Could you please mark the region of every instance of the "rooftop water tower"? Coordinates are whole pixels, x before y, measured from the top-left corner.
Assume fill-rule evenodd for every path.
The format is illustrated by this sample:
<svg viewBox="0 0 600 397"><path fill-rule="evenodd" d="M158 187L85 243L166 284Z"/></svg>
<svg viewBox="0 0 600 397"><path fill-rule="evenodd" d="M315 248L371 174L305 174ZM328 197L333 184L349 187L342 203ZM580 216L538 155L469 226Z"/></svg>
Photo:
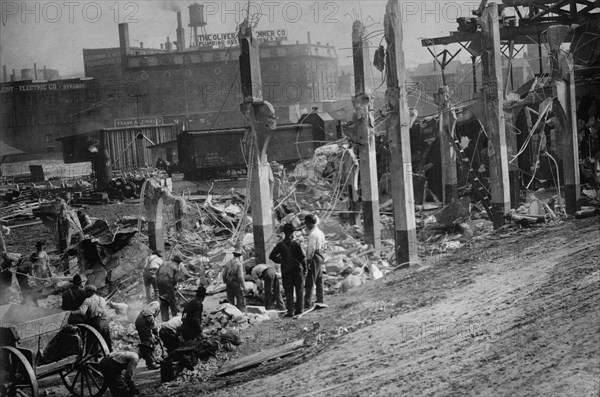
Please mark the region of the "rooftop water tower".
<svg viewBox="0 0 600 397"><path fill-rule="evenodd" d="M198 28L200 28L201 34L206 35L206 24L207 26L206 17L204 11L204 4L194 3L189 6L189 16L190 22L188 26L192 28L193 40L190 40L191 43L194 43L197 48L199 44L198 37Z"/></svg>

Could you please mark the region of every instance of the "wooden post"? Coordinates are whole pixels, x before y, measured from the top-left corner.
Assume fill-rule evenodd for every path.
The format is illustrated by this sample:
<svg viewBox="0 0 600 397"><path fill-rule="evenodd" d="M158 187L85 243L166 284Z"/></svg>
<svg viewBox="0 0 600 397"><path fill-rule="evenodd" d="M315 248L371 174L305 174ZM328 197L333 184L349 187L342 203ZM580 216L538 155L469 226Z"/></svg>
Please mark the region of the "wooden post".
<svg viewBox="0 0 600 397"><path fill-rule="evenodd" d="M452 129L450 125L451 119L449 113L449 98L445 72L446 58L446 53L444 53L444 58L441 65L442 85L438 92L438 96L437 100L439 121L438 121L442 170L443 189L442 194L444 204L448 204L458 199L457 182L457 176L456 153L453 143L454 138L452 134Z"/></svg>
<svg viewBox="0 0 600 397"><path fill-rule="evenodd" d="M163 191L159 182L153 179L151 179L146 182L146 190L144 193L144 207L148 224L148 228L149 246L151 250L156 250L164 252L165 247L164 242L163 219Z"/></svg>
<svg viewBox="0 0 600 397"><path fill-rule="evenodd" d="M365 29L360 21L354 21L352 33L355 87L355 95L353 102L355 111L354 116L354 123L356 127L356 138L358 145L359 155L363 219L365 242L374 246L375 251L381 248L379 202L375 143L375 134L373 122L370 92L371 87L367 88L365 80L365 71L370 67L367 43L364 39L365 35Z"/></svg>
<svg viewBox="0 0 600 397"><path fill-rule="evenodd" d="M402 30L399 0L389 0L386 7L386 12L384 20L384 31L388 52L386 59L387 87L385 96L389 112L387 119L387 130L389 143L390 159L391 191L393 200L395 237L395 255L398 266L418 262L418 251L414 207L414 197L412 175L412 165L409 128L410 120L405 83L406 77L405 63L403 47L403 34Z"/></svg>
<svg viewBox="0 0 600 397"><path fill-rule="evenodd" d="M520 203L520 186L521 186L518 160L513 158L518 152L518 150L516 122L517 116L522 108L522 106L517 108L507 109L504 113L506 120L506 130L507 154L509 162L508 166L510 193L510 200L511 208L515 209L519 207Z"/></svg>
<svg viewBox="0 0 600 397"><path fill-rule="evenodd" d="M562 70L560 62L560 46L570 27L563 25L548 27L547 36L551 54L552 80L553 96L556 98L554 112L558 117L559 123L555 127L561 139L563 167L562 171L564 178L565 210L567 214L572 215L581 208L580 199L580 186L579 163L576 106L575 85L572 54L569 54L567 61L569 65L569 70Z"/></svg>
<svg viewBox="0 0 600 397"><path fill-rule="evenodd" d="M249 148L251 167L248 177L251 178L251 205L253 224L253 231L256 263L266 263L269 252L268 245L272 245L273 230L272 209L272 200L270 190L270 181L271 169L266 152L271 133L275 126L275 115L273 107L267 102L263 101L258 41L253 35L249 21L245 20L240 27L238 34L241 51L239 59L243 102L240 109L251 127Z"/></svg>
<svg viewBox="0 0 600 397"><path fill-rule="evenodd" d="M488 149L490 173L492 222L496 230L505 223L504 215L510 212L510 193L508 171L508 161L505 122L503 110L503 91L500 40L498 13L498 6L495 2L486 6L481 18L482 34L482 53L481 57L483 69L483 94L486 130L488 134Z"/></svg>

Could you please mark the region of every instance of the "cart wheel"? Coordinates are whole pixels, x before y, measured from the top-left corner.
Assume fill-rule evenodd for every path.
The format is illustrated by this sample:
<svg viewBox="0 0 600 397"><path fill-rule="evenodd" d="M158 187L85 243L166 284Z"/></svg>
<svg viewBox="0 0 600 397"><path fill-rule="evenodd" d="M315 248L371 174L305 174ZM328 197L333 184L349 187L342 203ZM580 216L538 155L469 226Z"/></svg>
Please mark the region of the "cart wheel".
<svg viewBox="0 0 600 397"><path fill-rule="evenodd" d="M0 347L0 397L6 397L25 396L34 397L38 397L38 385L36 376L31 365L23 354L17 349L13 347Z"/></svg>
<svg viewBox="0 0 600 397"><path fill-rule="evenodd" d="M88 396L93 397L98 397L103 395L107 388L102 374L98 368L98 363L109 354L109 350L105 341L98 331L89 325L83 324L78 324L81 334L82 341L81 350L81 357L77 362L64 369L60 374L62 380L64 384L73 396L80 397Z"/></svg>

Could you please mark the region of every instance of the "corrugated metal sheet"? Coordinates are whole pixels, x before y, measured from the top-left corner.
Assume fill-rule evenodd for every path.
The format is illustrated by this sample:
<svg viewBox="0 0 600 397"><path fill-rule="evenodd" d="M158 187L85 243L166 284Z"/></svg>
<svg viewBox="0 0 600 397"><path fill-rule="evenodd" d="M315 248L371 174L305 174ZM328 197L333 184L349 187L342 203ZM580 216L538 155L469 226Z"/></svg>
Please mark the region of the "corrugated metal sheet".
<svg viewBox="0 0 600 397"><path fill-rule="evenodd" d="M161 143L176 139L177 135L177 128L175 124L171 125L147 126L103 129L99 131L99 139L103 147L107 149L111 158L113 171L125 171L137 168L152 167L152 155L149 147Z"/></svg>

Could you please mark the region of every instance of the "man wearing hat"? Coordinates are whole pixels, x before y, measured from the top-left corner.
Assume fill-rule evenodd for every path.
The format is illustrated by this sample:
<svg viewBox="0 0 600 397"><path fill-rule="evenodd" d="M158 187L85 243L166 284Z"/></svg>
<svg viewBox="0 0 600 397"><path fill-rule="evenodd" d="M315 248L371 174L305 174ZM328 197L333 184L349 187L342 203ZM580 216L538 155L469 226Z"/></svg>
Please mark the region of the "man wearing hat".
<svg viewBox="0 0 600 397"><path fill-rule="evenodd" d="M34 272L42 274L45 273L47 274L43 277L51 276L49 268L50 260L49 256L44 248L46 244L45 240L41 240L35 243L37 258L37 264L36 264L39 269L34 268ZM41 275L37 277L42 277Z"/></svg>
<svg viewBox="0 0 600 397"><path fill-rule="evenodd" d="M159 268L163 263L162 256L160 251L154 250L149 256L144 259L143 274L143 283L145 288L147 303L149 303L158 299L157 273Z"/></svg>
<svg viewBox="0 0 600 397"><path fill-rule="evenodd" d="M1 256L0 273L0 305L3 305L9 303L10 293L9 289L12 285L13 275L12 267L19 261L19 255L10 253L3 252Z"/></svg>
<svg viewBox="0 0 600 397"><path fill-rule="evenodd" d="M270 254L269 259L276 263L281 264L282 280L285 293L286 305L287 312L286 317L290 317L303 313L304 287L304 278L306 270L305 254L299 243L293 240L295 229L292 223L287 223L283 226L284 240L278 243ZM296 299L294 302L294 291L296 295Z"/></svg>
<svg viewBox="0 0 600 397"><path fill-rule="evenodd" d="M240 311L245 312L245 300L244 295L245 291L244 276L244 268L241 259L243 252L242 244L238 242L235 247L233 253L234 258L229 261L224 267L222 273L222 279L226 286L227 299L229 303L235 305Z"/></svg>
<svg viewBox="0 0 600 397"><path fill-rule="evenodd" d="M317 216L312 214L305 215L305 223L307 227L307 237L306 259L308 267L308 271L306 276L305 285L304 308L311 308L311 302L313 287L316 287L316 303L323 303L323 278L322 265L324 262L325 237L323 232L317 227L319 220Z"/></svg>
<svg viewBox="0 0 600 397"><path fill-rule="evenodd" d="M175 255L172 260L163 262L158 269L157 274L157 286L159 295L161 315L162 321L169 321L169 308L170 308L172 316L178 316L178 310L175 295L175 289L181 275L184 274L183 270L180 265L183 261L179 255Z"/></svg>
<svg viewBox="0 0 600 397"><path fill-rule="evenodd" d="M70 288L62 294L61 310L75 311L79 309L86 297L82 284L82 280L80 274L75 274L73 277ZM68 320L69 324L75 324L83 322L84 320L83 316L79 316L76 314L71 314Z"/></svg>
<svg viewBox="0 0 600 397"><path fill-rule="evenodd" d="M86 285L84 291L86 298L78 309L71 313L83 315L85 322L95 328L105 340L110 351L112 351L112 344L110 336L110 331L108 323L107 304L105 299L97 294L97 288L93 285Z"/></svg>
<svg viewBox="0 0 600 397"><path fill-rule="evenodd" d="M135 326L140 340L139 349L139 355L146 363L149 370L159 369L155 362L154 352L156 345L158 333L158 328L155 323L155 318L157 317L160 310L160 305L158 301L151 301L140 313L135 322Z"/></svg>
<svg viewBox="0 0 600 397"><path fill-rule="evenodd" d="M264 305L266 310L272 310L274 305L275 310L284 310L283 300L281 293L279 278L274 267L263 264L257 264L252 270L252 275L258 286L262 284L262 288L264 292Z"/></svg>
<svg viewBox="0 0 600 397"><path fill-rule="evenodd" d="M182 321L181 334L184 340L185 341L202 337L202 326L203 302L206 295L206 288L201 285L197 289L195 298L186 303L182 315Z"/></svg>

